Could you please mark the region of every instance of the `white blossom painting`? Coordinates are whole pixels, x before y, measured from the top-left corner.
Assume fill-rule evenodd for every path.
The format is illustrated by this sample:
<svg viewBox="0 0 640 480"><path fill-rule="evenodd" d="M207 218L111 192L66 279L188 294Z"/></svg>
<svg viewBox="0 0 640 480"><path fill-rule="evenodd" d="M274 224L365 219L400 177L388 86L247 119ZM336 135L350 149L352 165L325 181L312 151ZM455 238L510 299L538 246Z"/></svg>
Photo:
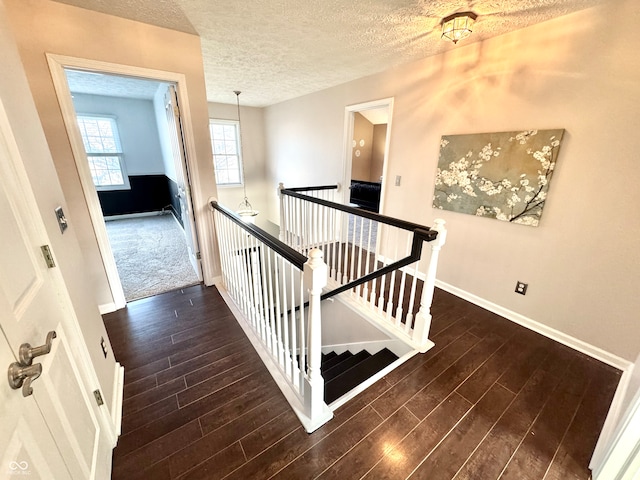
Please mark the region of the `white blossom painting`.
<svg viewBox="0 0 640 480"><path fill-rule="evenodd" d="M538 226L547 197L550 181L553 175L564 129L529 131L442 136L433 203L434 208L442 209L531 226Z"/></svg>

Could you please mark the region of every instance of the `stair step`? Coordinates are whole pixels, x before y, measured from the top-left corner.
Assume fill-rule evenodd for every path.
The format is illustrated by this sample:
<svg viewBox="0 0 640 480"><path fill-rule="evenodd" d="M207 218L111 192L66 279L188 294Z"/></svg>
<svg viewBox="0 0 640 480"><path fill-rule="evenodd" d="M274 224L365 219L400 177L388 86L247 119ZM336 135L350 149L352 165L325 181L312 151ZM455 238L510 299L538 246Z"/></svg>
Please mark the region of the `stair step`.
<svg viewBox="0 0 640 480"><path fill-rule="evenodd" d="M354 355L350 352L346 351L336 355L332 358L321 364L321 372L324 374L325 371L332 368L343 361Z"/></svg>
<svg viewBox="0 0 640 480"><path fill-rule="evenodd" d="M371 354L365 350L363 350L355 354L352 354L347 358L339 363L336 364L330 368L321 373L325 381L325 385L329 381L340 375L344 372L350 369L371 356Z"/></svg>
<svg viewBox="0 0 640 480"><path fill-rule="evenodd" d="M324 365L326 361L327 361L337 356L336 352L335 351L331 351L331 352L324 354L322 354L321 364Z"/></svg>
<svg viewBox="0 0 640 480"><path fill-rule="evenodd" d="M387 366L395 361L398 357L386 348L367 358L336 376L328 381L325 378L325 389L324 394L325 402L329 404L336 400Z"/></svg>

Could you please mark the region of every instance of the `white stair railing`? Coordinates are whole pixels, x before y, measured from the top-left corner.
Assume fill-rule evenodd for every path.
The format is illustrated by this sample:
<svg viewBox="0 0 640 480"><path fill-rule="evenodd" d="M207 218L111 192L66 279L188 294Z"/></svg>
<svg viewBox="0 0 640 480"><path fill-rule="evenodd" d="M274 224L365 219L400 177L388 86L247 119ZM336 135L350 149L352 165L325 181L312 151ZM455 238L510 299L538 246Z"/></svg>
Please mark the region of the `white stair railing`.
<svg viewBox="0 0 640 480"><path fill-rule="evenodd" d="M327 268L320 250L308 251L308 257L294 250L255 226L245 223L233 212L211 200L220 254L223 286L241 314L240 323L307 431L312 432L333 417L324 400L324 381L320 373L321 351L321 328L320 295L327 282Z"/></svg>
<svg viewBox="0 0 640 480"><path fill-rule="evenodd" d="M321 250L328 265L329 273L329 284L322 298L343 292L363 313L377 321L396 336L420 351L425 351L433 345L428 336L431 321L430 308L434 292L438 255L446 239L445 220L435 220L432 228L333 202L327 199L334 193L319 194L320 191L335 192L337 186L286 189L280 183L280 240L304 255L311 249ZM423 242L430 242L432 255L422 255Z"/></svg>

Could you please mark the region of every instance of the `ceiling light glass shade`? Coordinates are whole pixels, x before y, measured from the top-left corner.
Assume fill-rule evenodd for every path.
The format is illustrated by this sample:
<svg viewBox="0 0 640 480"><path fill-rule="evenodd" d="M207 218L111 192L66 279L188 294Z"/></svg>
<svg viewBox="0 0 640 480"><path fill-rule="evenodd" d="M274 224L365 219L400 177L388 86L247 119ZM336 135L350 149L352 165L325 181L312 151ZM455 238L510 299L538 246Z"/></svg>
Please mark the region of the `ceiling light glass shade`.
<svg viewBox="0 0 640 480"><path fill-rule="evenodd" d="M249 202L246 196L240 204L236 212L245 223L255 224L255 218L259 213L259 211L255 210Z"/></svg>
<svg viewBox="0 0 640 480"><path fill-rule="evenodd" d="M477 17L476 13L470 12L461 12L450 15L442 20L442 38L446 38L450 40L455 44L460 40L468 37L472 32L472 27Z"/></svg>

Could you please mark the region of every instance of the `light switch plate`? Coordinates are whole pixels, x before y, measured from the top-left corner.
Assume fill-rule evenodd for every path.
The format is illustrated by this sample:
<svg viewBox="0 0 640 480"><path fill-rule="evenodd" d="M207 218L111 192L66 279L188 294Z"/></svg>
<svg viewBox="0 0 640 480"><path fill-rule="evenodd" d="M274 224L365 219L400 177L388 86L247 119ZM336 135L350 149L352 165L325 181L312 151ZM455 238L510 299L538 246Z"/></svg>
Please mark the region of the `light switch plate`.
<svg viewBox="0 0 640 480"><path fill-rule="evenodd" d="M68 223L64 214L62 207L58 206L55 210L54 209L61 233L64 234L65 231L68 227Z"/></svg>

